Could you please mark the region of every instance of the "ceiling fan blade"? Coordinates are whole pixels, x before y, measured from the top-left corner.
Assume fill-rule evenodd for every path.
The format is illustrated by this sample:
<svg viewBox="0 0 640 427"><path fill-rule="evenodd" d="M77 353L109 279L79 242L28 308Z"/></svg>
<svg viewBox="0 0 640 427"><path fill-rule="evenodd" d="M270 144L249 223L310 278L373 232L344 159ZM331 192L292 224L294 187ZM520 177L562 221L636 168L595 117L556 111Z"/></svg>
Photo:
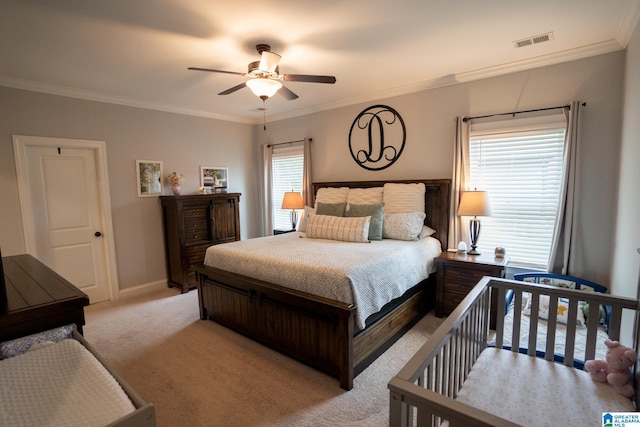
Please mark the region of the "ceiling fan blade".
<svg viewBox="0 0 640 427"><path fill-rule="evenodd" d="M285 86L282 86L278 92L278 93L284 97L288 100L293 100L298 98L299 96Z"/></svg>
<svg viewBox="0 0 640 427"><path fill-rule="evenodd" d="M334 76L314 75L289 74L288 74L283 76L285 81L309 82L316 83L324 83L333 84L336 82L336 78Z"/></svg>
<svg viewBox="0 0 640 427"><path fill-rule="evenodd" d="M188 70L202 71L211 72L222 73L238 75L244 76L247 74L242 72L237 72L220 70L204 68L194 67L188 67Z"/></svg>
<svg viewBox="0 0 640 427"><path fill-rule="evenodd" d="M241 83L224 91L219 93L218 95L227 95L232 93L245 87L246 87L246 84L245 83Z"/></svg>
<svg viewBox="0 0 640 427"><path fill-rule="evenodd" d="M261 54L261 58L259 66L259 69L265 72L272 73L276 70L276 68L279 64L281 56L275 53L268 51L263 51Z"/></svg>

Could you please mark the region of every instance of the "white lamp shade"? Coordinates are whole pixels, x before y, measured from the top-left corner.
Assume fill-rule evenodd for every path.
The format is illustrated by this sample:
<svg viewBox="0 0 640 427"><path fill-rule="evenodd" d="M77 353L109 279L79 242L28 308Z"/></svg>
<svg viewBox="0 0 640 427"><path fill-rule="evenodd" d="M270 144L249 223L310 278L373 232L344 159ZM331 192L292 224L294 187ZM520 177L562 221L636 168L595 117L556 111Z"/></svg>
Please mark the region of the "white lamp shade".
<svg viewBox="0 0 640 427"><path fill-rule="evenodd" d="M281 208L284 209L304 209L304 202L299 192L285 192Z"/></svg>
<svg viewBox="0 0 640 427"><path fill-rule="evenodd" d="M259 69L266 72L271 73L275 72L281 58L281 56L272 52L267 51L263 51L261 55L261 60L259 65Z"/></svg>
<svg viewBox="0 0 640 427"><path fill-rule="evenodd" d="M261 97L266 97L268 98L274 95L282 86L282 85L279 81L266 78L256 78L247 80L246 84L256 96Z"/></svg>
<svg viewBox="0 0 640 427"><path fill-rule="evenodd" d="M466 191L462 192L458 210L458 216L492 216L492 211L488 192L475 190L473 191Z"/></svg>

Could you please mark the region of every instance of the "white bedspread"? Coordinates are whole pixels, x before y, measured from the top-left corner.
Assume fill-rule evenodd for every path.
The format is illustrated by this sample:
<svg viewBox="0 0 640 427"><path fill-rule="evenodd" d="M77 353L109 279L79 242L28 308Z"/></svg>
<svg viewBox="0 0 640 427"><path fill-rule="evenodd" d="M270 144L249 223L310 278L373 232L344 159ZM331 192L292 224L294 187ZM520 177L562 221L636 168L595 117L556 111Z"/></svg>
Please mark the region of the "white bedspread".
<svg viewBox="0 0 640 427"><path fill-rule="evenodd" d="M57 343L52 343L11 358L0 361L0 426L105 426L136 409L126 394L114 378L98 360L78 341L71 339L65 339Z"/></svg>
<svg viewBox="0 0 640 427"><path fill-rule="evenodd" d="M206 265L346 303L355 304L357 327L364 328L366 318L381 309L384 304L400 296L407 290L427 277L434 269L434 260L441 252L441 244L437 239L429 237L416 241L403 241L388 239L366 243L355 243L302 237L304 233L294 232L278 235L251 239L212 246L207 249L204 261Z"/></svg>

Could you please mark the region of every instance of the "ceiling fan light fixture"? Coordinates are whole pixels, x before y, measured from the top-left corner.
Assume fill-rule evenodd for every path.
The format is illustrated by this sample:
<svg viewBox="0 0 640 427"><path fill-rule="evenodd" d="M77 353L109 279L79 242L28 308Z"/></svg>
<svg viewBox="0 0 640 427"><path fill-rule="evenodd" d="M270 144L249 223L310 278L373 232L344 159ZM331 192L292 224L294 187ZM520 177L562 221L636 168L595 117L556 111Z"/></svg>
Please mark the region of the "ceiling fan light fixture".
<svg viewBox="0 0 640 427"><path fill-rule="evenodd" d="M269 73L274 73L280 61L281 56L272 52L266 51L261 52L261 60L259 63L259 68L263 71Z"/></svg>
<svg viewBox="0 0 640 427"><path fill-rule="evenodd" d="M251 79L246 82L246 86L248 86L255 95L261 98L265 97L268 98L274 95L283 85L278 81L267 78L254 78L256 79Z"/></svg>

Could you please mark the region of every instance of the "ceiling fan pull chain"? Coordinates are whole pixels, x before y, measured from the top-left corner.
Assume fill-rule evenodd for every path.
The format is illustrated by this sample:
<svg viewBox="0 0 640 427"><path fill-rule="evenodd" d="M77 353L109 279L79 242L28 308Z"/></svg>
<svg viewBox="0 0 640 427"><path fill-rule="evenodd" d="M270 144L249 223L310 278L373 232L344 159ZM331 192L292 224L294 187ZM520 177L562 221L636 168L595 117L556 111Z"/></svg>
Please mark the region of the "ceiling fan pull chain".
<svg viewBox="0 0 640 427"><path fill-rule="evenodd" d="M266 131L266 106L265 99L263 99L263 130Z"/></svg>

